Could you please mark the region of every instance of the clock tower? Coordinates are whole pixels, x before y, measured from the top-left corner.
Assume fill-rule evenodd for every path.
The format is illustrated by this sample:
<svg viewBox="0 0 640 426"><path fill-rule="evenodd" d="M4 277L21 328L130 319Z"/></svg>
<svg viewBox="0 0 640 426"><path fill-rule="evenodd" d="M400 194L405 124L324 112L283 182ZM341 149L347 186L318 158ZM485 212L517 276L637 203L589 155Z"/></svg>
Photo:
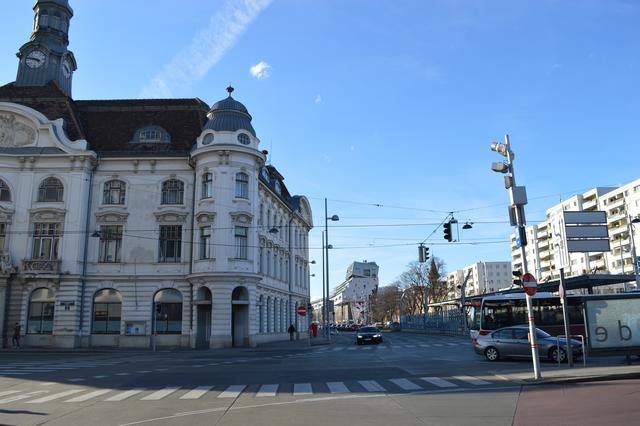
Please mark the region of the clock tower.
<svg viewBox="0 0 640 426"><path fill-rule="evenodd" d="M37 0L33 9L35 13L33 31L29 41L22 46L17 54L19 61L19 65L15 86L43 86L53 80L64 93L71 97L72 76L77 67L73 53L67 49L69 41L68 37L69 25L73 12L67 0Z"/></svg>

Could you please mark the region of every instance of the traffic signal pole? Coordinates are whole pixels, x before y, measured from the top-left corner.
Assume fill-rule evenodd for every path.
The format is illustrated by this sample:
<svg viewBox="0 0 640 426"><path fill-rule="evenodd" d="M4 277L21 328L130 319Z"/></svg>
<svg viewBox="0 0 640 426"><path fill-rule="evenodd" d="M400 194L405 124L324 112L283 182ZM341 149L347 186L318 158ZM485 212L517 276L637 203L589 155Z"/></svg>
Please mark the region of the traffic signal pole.
<svg viewBox="0 0 640 426"><path fill-rule="evenodd" d="M532 304L532 297L525 293L527 308L527 312L529 327L529 332L534 372L534 379L538 380L541 378L539 357L537 347L537 340L535 322ZM514 159L514 155L510 148L509 136L505 135L504 140L504 144L496 144L495 150L492 145L493 150L500 153L506 157L508 166L511 176L511 184L509 187L510 200L516 200L517 198L513 191L516 186L515 174L513 163ZM524 235L524 228L526 224L524 216L524 204L515 203L515 216L518 229L518 236ZM526 258L526 240L521 242L520 248L522 263L522 271L523 275L528 272L528 268ZM503 145L501 148L499 145Z"/></svg>

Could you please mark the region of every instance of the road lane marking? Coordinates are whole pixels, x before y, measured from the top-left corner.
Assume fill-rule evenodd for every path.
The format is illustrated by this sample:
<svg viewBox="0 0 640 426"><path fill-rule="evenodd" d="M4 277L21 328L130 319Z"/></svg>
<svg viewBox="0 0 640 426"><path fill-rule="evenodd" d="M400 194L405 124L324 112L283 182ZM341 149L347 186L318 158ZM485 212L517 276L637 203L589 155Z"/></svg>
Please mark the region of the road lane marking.
<svg viewBox="0 0 640 426"><path fill-rule="evenodd" d="M265 384L260 387L260 388L256 395L256 397L275 397L277 393L278 385L279 384Z"/></svg>
<svg viewBox="0 0 640 426"><path fill-rule="evenodd" d="M0 397L4 396L21 392L21 391L14 390L10 390L8 391L4 391L0 392Z"/></svg>
<svg viewBox="0 0 640 426"><path fill-rule="evenodd" d="M405 345L405 348L414 348L417 346L413 345Z"/></svg>
<svg viewBox="0 0 640 426"><path fill-rule="evenodd" d="M239 396L246 387L246 385L232 385L228 387L219 395L218 394L218 398L235 398Z"/></svg>
<svg viewBox="0 0 640 426"><path fill-rule="evenodd" d="M420 347L426 347L424 348L429 347L432 345L426 344L421 344Z"/></svg>
<svg viewBox="0 0 640 426"><path fill-rule="evenodd" d="M380 385L380 384L373 380L368 380L366 381L358 381L359 384L364 387L366 391L371 392L386 392L386 389Z"/></svg>
<svg viewBox="0 0 640 426"><path fill-rule="evenodd" d="M50 391L33 391L35 392L31 392L21 395L16 395L0 400L0 404L8 403L17 401L33 397L34 396L44 393L48 393Z"/></svg>
<svg viewBox="0 0 640 426"><path fill-rule="evenodd" d="M348 389L344 383L345 382L328 382L326 383L329 389L330 393L334 394L339 393L350 393L349 389Z"/></svg>
<svg viewBox="0 0 640 426"><path fill-rule="evenodd" d="M99 396L103 395L112 391L111 389L104 389L100 390L97 390L68 400L64 401L65 403L84 402Z"/></svg>
<svg viewBox="0 0 640 426"><path fill-rule="evenodd" d="M416 390L420 390L423 388L412 382L407 379L400 378L398 379L390 379L390 381L398 386L404 390L411 391Z"/></svg>
<svg viewBox="0 0 640 426"><path fill-rule="evenodd" d="M453 378L462 381L469 383L473 385L490 385L491 383L474 377L468 376L453 376Z"/></svg>
<svg viewBox="0 0 640 426"><path fill-rule="evenodd" d="M28 404L43 403L48 402L78 393L83 391L83 389L72 389L74 390L70 390L58 393L37 399L30 401L25 402Z"/></svg>
<svg viewBox="0 0 640 426"><path fill-rule="evenodd" d="M444 345L439 343L435 343L434 346L439 347L445 346Z"/></svg>
<svg viewBox="0 0 640 426"><path fill-rule="evenodd" d="M175 392L180 389L180 386L173 386L169 387L166 387L162 389L152 393L140 399L141 400L147 401L152 400L159 400Z"/></svg>
<svg viewBox="0 0 640 426"><path fill-rule="evenodd" d="M140 370L138 371L137 372L137 373L144 374L150 373L153 371L147 370Z"/></svg>
<svg viewBox="0 0 640 426"><path fill-rule="evenodd" d="M99 379L110 377L107 375L95 375L97 376L92 376L92 378Z"/></svg>
<svg viewBox="0 0 640 426"><path fill-rule="evenodd" d="M297 383L295 384L294 385L294 396L307 395L312 394L312 388L310 383Z"/></svg>
<svg viewBox="0 0 640 426"><path fill-rule="evenodd" d="M116 376L127 376L132 374L127 372L122 372L120 373L116 373Z"/></svg>
<svg viewBox="0 0 640 426"><path fill-rule="evenodd" d="M192 390L186 393L178 399L190 400L194 399L198 399L208 392L209 391L215 386L212 385L206 385L202 386L199 386Z"/></svg>
<svg viewBox="0 0 640 426"><path fill-rule="evenodd" d="M70 378L72 379L68 379L67 381L72 382L80 382L86 380L83 378Z"/></svg>
<svg viewBox="0 0 640 426"><path fill-rule="evenodd" d="M146 389L142 388L136 388L138 389L134 389L117 394L106 399L103 401L111 402L115 402L122 401L130 397L140 393L144 391Z"/></svg>
<svg viewBox="0 0 640 426"><path fill-rule="evenodd" d="M430 383L438 387L446 388L453 387L457 387L457 385L455 384L440 378L436 377L421 377L420 379Z"/></svg>

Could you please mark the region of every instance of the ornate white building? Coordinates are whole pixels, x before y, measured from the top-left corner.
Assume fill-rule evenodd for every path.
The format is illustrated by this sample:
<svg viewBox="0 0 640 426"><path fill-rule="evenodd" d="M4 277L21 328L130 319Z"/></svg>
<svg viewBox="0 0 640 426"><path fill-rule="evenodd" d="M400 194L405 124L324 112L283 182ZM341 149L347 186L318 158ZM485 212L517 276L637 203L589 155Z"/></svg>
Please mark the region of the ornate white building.
<svg viewBox="0 0 640 426"><path fill-rule="evenodd" d="M305 197L291 195L275 167L266 164L267 152L261 150L248 110L231 96L233 88L228 88L228 97L209 107L199 99L179 99L78 101L71 98L71 80L77 65L72 53L67 50L69 21L73 14L67 0L38 0L33 8L36 15L31 40L20 48L17 81L0 87L0 316L4 344L10 339L15 322L20 324L26 345L63 347L96 346L148 347L154 339L159 346L208 347L251 346L268 341L288 338L286 329L292 322L298 330L307 330L307 323L295 314L295 307L309 303L308 234L313 225L310 204Z"/></svg>

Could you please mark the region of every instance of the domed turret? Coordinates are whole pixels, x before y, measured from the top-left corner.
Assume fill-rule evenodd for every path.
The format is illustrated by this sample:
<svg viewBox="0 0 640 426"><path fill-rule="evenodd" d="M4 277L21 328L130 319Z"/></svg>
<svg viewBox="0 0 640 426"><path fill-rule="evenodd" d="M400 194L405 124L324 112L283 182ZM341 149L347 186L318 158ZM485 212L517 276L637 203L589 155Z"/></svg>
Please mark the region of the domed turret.
<svg viewBox="0 0 640 426"><path fill-rule="evenodd" d="M203 128L215 131L225 131L234 132L242 129L248 131L255 137L256 135L255 131L251 124L252 118L247 109L243 104L232 98L231 93L235 90L230 85L227 89L228 97L215 103L207 114L209 119Z"/></svg>

